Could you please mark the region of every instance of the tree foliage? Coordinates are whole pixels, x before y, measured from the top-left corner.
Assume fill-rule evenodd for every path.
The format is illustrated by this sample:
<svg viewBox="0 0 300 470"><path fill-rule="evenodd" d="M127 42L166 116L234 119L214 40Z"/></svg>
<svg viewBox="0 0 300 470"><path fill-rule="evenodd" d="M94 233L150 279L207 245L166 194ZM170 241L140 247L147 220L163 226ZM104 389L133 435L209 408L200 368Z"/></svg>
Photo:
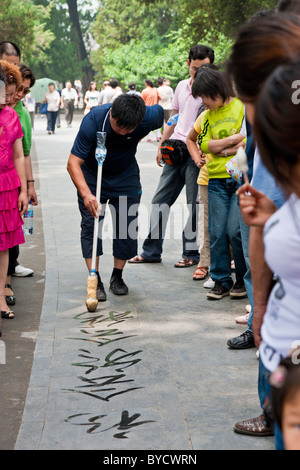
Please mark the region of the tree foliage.
<svg viewBox="0 0 300 470"><path fill-rule="evenodd" d="M54 39L54 34L47 27L46 22L49 17L53 2L49 2L48 6L41 5L37 5L31 0L22 1L16 0L1 0L0 19L0 41L11 41L15 43L20 47L22 54L22 61L29 62L34 57L38 60L43 60L45 56L45 50L50 47L51 43Z"/></svg>
<svg viewBox="0 0 300 470"><path fill-rule="evenodd" d="M64 83L68 80L74 81L75 79L90 80L93 74L89 75L87 71L90 67L89 57L86 51L84 53L83 46L90 50L91 46L91 36L89 31L94 18L95 11L90 6L91 1L85 0L73 1L69 3L72 10L72 19L70 16L69 6L66 0L35 0L35 4L48 8L51 3L55 3L54 4L46 21L47 28L51 30L55 38L42 61L33 56L32 66L38 78L46 76ZM73 27L76 21L77 28Z"/></svg>
<svg viewBox="0 0 300 470"><path fill-rule="evenodd" d="M175 0L171 3L164 0L102 0L99 4L99 8L93 28L93 33L99 49L92 53L92 62L100 80L107 79L113 76L121 81L125 88L130 81L135 81L139 88L143 87L145 78L156 79L160 76L167 76L174 86L182 79L187 77L186 60L190 49L193 45L202 43L213 47L215 51L216 62L220 67L225 62L230 52L236 31L250 16L259 10L266 9L274 9L278 0L229 0L225 2L221 0Z"/></svg>

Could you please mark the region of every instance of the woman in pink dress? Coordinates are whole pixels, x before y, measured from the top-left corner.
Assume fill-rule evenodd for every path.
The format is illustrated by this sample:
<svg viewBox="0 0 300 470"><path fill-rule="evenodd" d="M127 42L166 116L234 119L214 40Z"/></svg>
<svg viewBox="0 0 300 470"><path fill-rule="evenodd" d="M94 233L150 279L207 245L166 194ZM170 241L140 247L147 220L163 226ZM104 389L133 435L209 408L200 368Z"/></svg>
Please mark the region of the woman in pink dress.
<svg viewBox="0 0 300 470"><path fill-rule="evenodd" d="M28 205L25 163L22 144L22 128L17 114L13 109L8 106L17 88L21 83L21 75L17 66L11 64L1 59L0 64L0 304L1 318L14 318L14 314L7 305L5 297L5 287L8 265L8 249L25 242L22 227L22 216Z"/></svg>

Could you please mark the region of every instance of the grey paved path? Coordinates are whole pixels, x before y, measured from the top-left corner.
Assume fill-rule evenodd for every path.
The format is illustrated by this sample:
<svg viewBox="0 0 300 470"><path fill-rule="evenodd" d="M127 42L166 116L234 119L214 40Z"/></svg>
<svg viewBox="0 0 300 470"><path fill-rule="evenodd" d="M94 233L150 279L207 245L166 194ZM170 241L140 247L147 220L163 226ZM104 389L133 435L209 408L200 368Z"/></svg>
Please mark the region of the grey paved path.
<svg viewBox="0 0 300 470"><path fill-rule="evenodd" d="M254 438L233 434L232 427L236 421L257 416L260 412L257 394L257 361L254 349L241 352L229 350L226 345L227 339L243 332L245 327L235 325L235 316L245 312L246 299L235 301L228 298L218 302L208 302L201 282L192 281L193 268L176 269L172 266L181 256L181 241L178 235L178 223L170 222L170 232L174 237L165 241L163 263L155 265L127 265L124 277L130 289L129 296L117 297L107 290L112 267L111 244L109 238L105 242L105 254L101 261L101 272L108 294L107 302L100 304L95 314L88 313L85 307L87 272L81 255L79 239L80 222L75 189L66 171L66 165L72 143L80 122L78 117L72 129L67 129L63 124L53 137L45 133L45 121L38 118L34 137L38 158L46 257L46 273L45 292L30 381L23 418L15 448L28 450L85 449L125 450L272 449L273 438ZM138 153L143 188L142 205L148 208L161 171L155 164L156 144L141 142ZM148 224L145 208L141 212L141 231L145 234ZM182 210L185 199L183 193L178 200L177 212ZM105 230L109 234L110 227L109 220Z"/></svg>

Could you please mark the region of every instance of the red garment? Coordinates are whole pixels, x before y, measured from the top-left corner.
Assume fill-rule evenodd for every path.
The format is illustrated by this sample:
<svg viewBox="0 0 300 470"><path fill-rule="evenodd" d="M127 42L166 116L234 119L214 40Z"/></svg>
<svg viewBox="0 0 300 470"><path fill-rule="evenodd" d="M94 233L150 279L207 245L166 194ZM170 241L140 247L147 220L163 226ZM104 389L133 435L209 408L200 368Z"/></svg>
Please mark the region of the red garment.
<svg viewBox="0 0 300 470"><path fill-rule="evenodd" d="M20 179L14 166L13 155L13 146L16 140L23 137L23 133L18 115L14 110L6 106L0 113L0 251L3 251L25 242L22 228L23 222L22 218L18 209L18 203L19 189L21 185Z"/></svg>

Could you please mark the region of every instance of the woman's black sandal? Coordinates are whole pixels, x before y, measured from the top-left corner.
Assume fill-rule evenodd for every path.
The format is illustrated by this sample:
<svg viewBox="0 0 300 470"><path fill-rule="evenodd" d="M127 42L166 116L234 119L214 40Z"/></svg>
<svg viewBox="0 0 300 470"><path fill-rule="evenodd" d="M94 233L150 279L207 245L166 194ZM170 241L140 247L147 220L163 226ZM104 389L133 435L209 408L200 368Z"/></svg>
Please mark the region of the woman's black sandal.
<svg viewBox="0 0 300 470"><path fill-rule="evenodd" d="M5 296L5 297L7 305L15 305L16 301L16 299L14 295L9 295ZM12 289L12 288L11 284L5 284L5 288L7 288Z"/></svg>
<svg viewBox="0 0 300 470"><path fill-rule="evenodd" d="M9 311L1 311L1 317L4 319L13 319L14 317L14 312L11 310L7 310Z"/></svg>

